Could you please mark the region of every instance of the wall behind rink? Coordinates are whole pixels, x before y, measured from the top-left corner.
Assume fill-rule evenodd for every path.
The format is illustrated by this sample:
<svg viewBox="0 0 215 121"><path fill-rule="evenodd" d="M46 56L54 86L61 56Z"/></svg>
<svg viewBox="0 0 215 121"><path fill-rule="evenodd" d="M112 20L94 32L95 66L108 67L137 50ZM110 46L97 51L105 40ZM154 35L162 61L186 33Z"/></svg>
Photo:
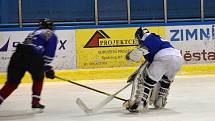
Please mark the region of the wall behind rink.
<svg viewBox="0 0 215 121"><path fill-rule="evenodd" d="M126 61L125 57L127 52L131 51L131 50L137 46L137 42L134 38L134 34L137 28L138 27L129 27L125 28L110 28L88 29L82 29L76 30L76 34L77 54L77 68L81 69L84 68L102 68L123 67L128 67L135 66L139 65L139 63L129 62ZM161 35L164 35L164 27L148 27L149 30L157 33Z"/></svg>
<svg viewBox="0 0 215 121"><path fill-rule="evenodd" d="M177 48L181 50L182 55L184 59L184 64L203 64L214 63L215 61L215 25L186 25L184 26L167 26L165 30L167 32L166 33L165 37Z"/></svg>
<svg viewBox="0 0 215 121"><path fill-rule="evenodd" d="M75 31L73 30L57 30L56 33L58 37L58 41L56 53L56 56L52 64L54 65L55 69L59 70L60 69L72 69L76 68L76 58L75 53L76 55L75 38ZM14 51L17 44L23 41L30 31L7 31L3 32L0 32L0 72L5 72L7 68L7 66L9 62L10 57Z"/></svg>
<svg viewBox="0 0 215 121"><path fill-rule="evenodd" d="M53 63L54 67L58 70L79 69L109 68L118 67L134 67L138 66L141 62L136 63L132 62L127 62L125 58L126 53L136 47L137 43L134 38L134 33L138 27L120 27L114 26L114 28L94 28L70 30L67 27L67 30L55 30L59 40L56 53L56 57ZM184 64L204 64L215 63L215 28L213 24L209 24L207 25L191 25L169 26L148 26L147 28L152 32L158 33L162 37L166 39L172 43L176 48L181 50L182 55L184 59ZM23 41L24 39L30 31L0 31L0 71L5 72L11 55L15 48L18 43Z"/></svg>
<svg viewBox="0 0 215 121"><path fill-rule="evenodd" d="M123 67L127 67L136 66L140 63L128 62L124 59L127 52L134 48L138 44L134 39L134 34L137 28L138 27L129 27L127 28L119 28L87 29L76 30L77 49L77 68L100 68ZM210 64L215 63L215 25L211 24L205 25L189 25L167 26L148 26L149 31L159 34L163 38L167 40L172 43L174 47L180 50L184 60L184 64ZM82 36L83 33L86 36Z"/></svg>

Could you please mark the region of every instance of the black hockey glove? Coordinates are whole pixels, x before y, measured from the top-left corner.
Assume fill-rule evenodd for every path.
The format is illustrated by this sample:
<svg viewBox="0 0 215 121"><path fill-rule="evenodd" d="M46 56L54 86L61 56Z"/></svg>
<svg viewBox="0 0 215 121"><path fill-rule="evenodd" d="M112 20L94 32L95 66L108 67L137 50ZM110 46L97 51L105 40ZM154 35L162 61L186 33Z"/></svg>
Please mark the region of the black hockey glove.
<svg viewBox="0 0 215 121"><path fill-rule="evenodd" d="M46 77L52 79L56 78L55 77L55 73L54 70L50 69L51 70L47 70L45 73Z"/></svg>
<svg viewBox="0 0 215 121"><path fill-rule="evenodd" d="M137 109L139 105L136 103L134 104L130 107L126 108L126 109L132 113L138 113L139 111Z"/></svg>
<svg viewBox="0 0 215 121"><path fill-rule="evenodd" d="M136 112L137 114L138 110L137 109L139 105L139 103L135 103L130 100L128 100L123 103L123 107L124 107L130 112Z"/></svg>

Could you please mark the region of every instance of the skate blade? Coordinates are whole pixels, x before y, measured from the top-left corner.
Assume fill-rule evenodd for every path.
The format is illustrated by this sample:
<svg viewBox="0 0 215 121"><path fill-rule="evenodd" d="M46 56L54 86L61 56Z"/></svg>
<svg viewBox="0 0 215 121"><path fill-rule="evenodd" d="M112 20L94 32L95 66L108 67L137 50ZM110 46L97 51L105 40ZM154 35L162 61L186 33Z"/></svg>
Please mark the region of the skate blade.
<svg viewBox="0 0 215 121"><path fill-rule="evenodd" d="M35 110L33 107L32 112L35 113L43 113L44 111L44 109L35 108Z"/></svg>

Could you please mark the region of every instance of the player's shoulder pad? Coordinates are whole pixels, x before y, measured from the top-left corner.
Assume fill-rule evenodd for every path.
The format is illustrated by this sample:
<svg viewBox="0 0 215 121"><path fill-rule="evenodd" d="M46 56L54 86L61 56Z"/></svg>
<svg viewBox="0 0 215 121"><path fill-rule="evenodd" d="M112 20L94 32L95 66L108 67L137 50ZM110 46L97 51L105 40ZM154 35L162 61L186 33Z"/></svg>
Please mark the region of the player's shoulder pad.
<svg viewBox="0 0 215 121"><path fill-rule="evenodd" d="M46 40L50 39L52 36L56 36L54 32L48 29L44 29L42 32L42 33Z"/></svg>
<svg viewBox="0 0 215 121"><path fill-rule="evenodd" d="M141 41L145 41L145 39L152 33L145 33L141 39Z"/></svg>

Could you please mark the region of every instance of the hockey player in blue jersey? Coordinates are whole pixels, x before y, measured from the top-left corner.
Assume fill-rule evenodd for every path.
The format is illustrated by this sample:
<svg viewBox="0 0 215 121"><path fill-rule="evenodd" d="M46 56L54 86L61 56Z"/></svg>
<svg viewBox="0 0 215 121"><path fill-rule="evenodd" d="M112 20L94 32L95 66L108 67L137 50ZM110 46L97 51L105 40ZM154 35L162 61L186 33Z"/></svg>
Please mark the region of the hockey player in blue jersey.
<svg viewBox="0 0 215 121"><path fill-rule="evenodd" d="M10 60L7 71L7 80L4 86L1 88L0 93L0 104L17 88L21 81L26 71L28 71L31 75L33 81L32 88L32 100L31 104L33 109L44 109L45 107L44 105L40 104L40 97L42 90L44 75L48 78L53 79L55 78L55 73L51 65L50 64L54 58L57 44L57 37L55 33L53 31L54 27L52 21L48 19L42 19L39 23L39 28L34 31L28 35L23 43L18 44L18 45Z"/></svg>
<svg viewBox="0 0 215 121"><path fill-rule="evenodd" d="M145 60L148 64L143 72L140 72L140 76L136 81L137 81L136 90L133 95L133 97L124 103L124 107L131 112L143 112L147 110L148 109L148 105L150 104L154 105L155 108L158 109L165 107L167 99L167 97L171 82L173 82L174 79L176 74L180 69L182 65L182 57L179 50L175 49L168 41L163 39L158 35L154 33L150 33L147 28L141 27L140 26L135 33L135 37L139 43L139 47L128 53L127 52L126 58L127 60L138 61L140 60L141 56L144 56ZM138 74L134 73L131 77L133 78L128 81L135 81L134 77Z"/></svg>

